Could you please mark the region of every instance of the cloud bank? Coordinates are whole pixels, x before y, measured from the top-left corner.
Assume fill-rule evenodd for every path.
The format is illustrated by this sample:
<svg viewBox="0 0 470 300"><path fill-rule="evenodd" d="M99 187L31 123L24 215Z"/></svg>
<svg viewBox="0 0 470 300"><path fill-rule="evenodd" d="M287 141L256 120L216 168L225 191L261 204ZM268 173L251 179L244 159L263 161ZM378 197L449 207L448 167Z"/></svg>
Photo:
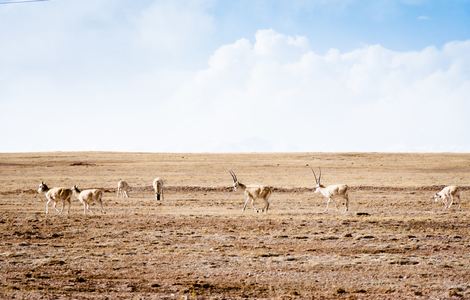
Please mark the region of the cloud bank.
<svg viewBox="0 0 470 300"><path fill-rule="evenodd" d="M350 51L330 50L320 53L313 50L314 41L304 36L287 35L272 29L257 30L254 34L209 49L216 26L207 1L192 1L182 9L181 2L163 1L129 12L113 2L97 1L91 6L84 6L60 7L61 2L57 2L56 12L48 17L22 11L32 21L12 32L0 32L0 41L13 41L0 48L0 101L1 151L97 150L209 152L231 151L470 151L470 118L470 41L452 41L441 47L429 47L416 51L394 51L379 45L366 45ZM19 14L4 12L1 16L13 24ZM48 29L36 36L32 26ZM113 11L109 14L96 14L96 11Z"/></svg>
<svg viewBox="0 0 470 300"><path fill-rule="evenodd" d="M188 146L199 143L200 150L251 151L470 151L469 121L470 67L470 41L448 43L440 49L430 47L414 52L395 52L377 45L365 46L359 49L345 53L332 49L321 55L310 50L306 37L287 36L272 30L258 30L253 42L243 39L218 48L209 60L208 67L193 74L190 79L183 83L172 97L170 112L192 117L183 122L179 135L189 134Z"/></svg>

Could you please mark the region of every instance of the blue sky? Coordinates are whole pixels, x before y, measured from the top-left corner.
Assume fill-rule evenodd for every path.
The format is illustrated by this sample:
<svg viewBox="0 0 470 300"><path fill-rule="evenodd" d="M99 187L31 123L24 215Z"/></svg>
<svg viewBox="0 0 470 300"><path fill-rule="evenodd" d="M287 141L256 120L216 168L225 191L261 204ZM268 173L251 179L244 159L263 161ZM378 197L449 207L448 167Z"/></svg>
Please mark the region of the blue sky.
<svg viewBox="0 0 470 300"><path fill-rule="evenodd" d="M470 107L470 1L381 0L373 1L360 0L227 1L205 0L172 1L168 0L123 1L117 0L52 0L47 2L0 5L0 135L2 152L72 150L152 151L187 152L290 151L470 151L469 119Z"/></svg>
<svg viewBox="0 0 470 300"><path fill-rule="evenodd" d="M286 34L307 36L311 41L313 50L324 51L330 48L337 48L343 50L350 50L366 44L379 44L394 50L410 50L423 48L430 45L439 46L451 40L469 39L470 31L470 1L392 1L388 0L336 1L225 1L216 3L213 10L217 23L221 25L220 33L227 38L219 37L224 43L241 36L251 36L255 30L261 28L271 28Z"/></svg>

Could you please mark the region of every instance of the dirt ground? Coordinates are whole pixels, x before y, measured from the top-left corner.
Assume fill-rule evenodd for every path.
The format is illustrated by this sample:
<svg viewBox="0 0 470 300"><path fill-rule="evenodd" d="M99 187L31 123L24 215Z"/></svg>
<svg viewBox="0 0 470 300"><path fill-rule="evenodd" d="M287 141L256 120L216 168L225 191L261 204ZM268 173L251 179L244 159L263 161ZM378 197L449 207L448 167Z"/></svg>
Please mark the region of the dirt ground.
<svg viewBox="0 0 470 300"><path fill-rule="evenodd" d="M299 298L388 299L411 298L434 299L470 299L470 154L406 154L352 153L338 154L316 153L280 154L157 154L135 153L76 153L0 154L0 298L5 299L149 299L232 299L243 298L288 299ZM52 209L46 217L44 195L38 196L34 193L41 180L52 186L103 188L106 214L97 213L85 216L79 201L73 201L70 214L59 215ZM249 209L242 213L243 197L240 192L228 192L231 181L228 169L234 169L242 183L261 183L275 187L269 213L261 214ZM324 214L325 201L311 190L314 181L309 166L323 168L323 184L344 183L350 185L351 209L345 214L343 205ZM441 203L434 203L429 198L441 187L448 184L463 185L461 209L456 205L445 212ZM150 185L156 175L165 179L165 199L160 202L154 200ZM125 179L133 188L128 199L116 197L115 191L118 179Z"/></svg>

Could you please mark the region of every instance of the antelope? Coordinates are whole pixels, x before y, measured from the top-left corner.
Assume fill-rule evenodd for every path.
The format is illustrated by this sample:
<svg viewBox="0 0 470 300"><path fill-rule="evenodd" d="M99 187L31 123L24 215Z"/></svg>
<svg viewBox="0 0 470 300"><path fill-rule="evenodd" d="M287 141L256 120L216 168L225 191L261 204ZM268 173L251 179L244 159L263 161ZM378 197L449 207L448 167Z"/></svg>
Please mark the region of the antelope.
<svg viewBox="0 0 470 300"><path fill-rule="evenodd" d="M349 208L349 204L348 187L346 184L337 184L333 185L325 186L321 184L321 170L319 167L319 175L318 179L312 167L311 169L315 178L316 183L315 188L315 193L321 193L327 200L327 204L324 212L327 212L329 207L330 202L333 200L336 209L338 209L337 204L334 198L342 198L346 200L346 208L345 212L347 212Z"/></svg>
<svg viewBox="0 0 470 300"><path fill-rule="evenodd" d="M101 207L101 212L104 213L103 205L102 201L103 191L99 189L93 189L79 190L77 186L75 184L72 189L74 196L83 204L84 208L84 214L86 215L87 210L91 212L93 212L90 207L90 203L91 204L95 202L99 203Z"/></svg>
<svg viewBox="0 0 470 300"><path fill-rule="evenodd" d="M66 188L60 187L50 188L42 181L38 188L37 193L44 193L47 200L45 210L46 216L48 213L48 209L49 203L53 202L53 208L60 214L62 213L65 205L67 202L68 206L67 214L69 214L71 204L72 192L71 188ZM62 202L62 208L60 211L56 208L57 202Z"/></svg>
<svg viewBox="0 0 470 300"><path fill-rule="evenodd" d="M258 213L258 209L255 208L254 203L256 199L260 199L264 201L264 206L261 210L261 212L267 212L269 208L270 204L269 202L269 198L272 192L272 188L267 186L259 185L246 185L238 181L238 180L234 172L231 170L228 172L231 174L233 181L233 191L235 191L239 188L244 192L244 196L245 200L242 212L245 211L247 204L251 199L251 204L254 211Z"/></svg>
<svg viewBox="0 0 470 300"><path fill-rule="evenodd" d="M119 180L117 188L117 197L124 197L129 198L128 193L128 192L130 188L127 182L123 180Z"/></svg>
<svg viewBox="0 0 470 300"><path fill-rule="evenodd" d="M447 186L437 193L432 197L434 200L436 202L440 200L442 201L444 205L444 209L446 209L450 208L454 201L454 197L458 199L458 205L460 210L461 206L461 198L460 200L461 192L459 188L460 187L455 186L451 185L453 186Z"/></svg>
<svg viewBox="0 0 470 300"><path fill-rule="evenodd" d="M158 200L163 200L163 180L159 177L158 177L153 180L153 187L155 194L155 199Z"/></svg>

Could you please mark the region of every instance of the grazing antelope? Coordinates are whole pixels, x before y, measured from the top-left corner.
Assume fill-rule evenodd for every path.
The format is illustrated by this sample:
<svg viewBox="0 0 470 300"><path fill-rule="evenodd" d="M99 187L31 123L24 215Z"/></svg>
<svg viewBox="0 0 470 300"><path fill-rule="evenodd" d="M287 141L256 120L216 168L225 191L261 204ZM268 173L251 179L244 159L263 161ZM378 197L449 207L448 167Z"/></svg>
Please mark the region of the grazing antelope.
<svg viewBox="0 0 470 300"><path fill-rule="evenodd" d="M127 182L123 180L119 180L117 188L117 197L124 197L129 198L128 193L130 187Z"/></svg>
<svg viewBox="0 0 470 300"><path fill-rule="evenodd" d="M163 200L163 180L159 177L158 177L153 180L153 187L155 194L155 199L158 200Z"/></svg>
<svg viewBox="0 0 470 300"><path fill-rule="evenodd" d="M49 203L53 202L53 207L60 215L63 210L66 203L68 204L68 209L67 214L69 214L71 203L72 191L70 188L66 188L60 187L50 188L42 181L38 188L37 193L44 193L47 200L45 209L45 213L48 214L48 209ZM62 209L59 211L56 207L57 202L62 202Z"/></svg>
<svg viewBox="0 0 470 300"><path fill-rule="evenodd" d="M325 186L321 184L321 170L319 167L319 175L318 179L313 169L311 168L315 178L316 182L315 189L314 193L320 193L327 198L327 204L324 212L327 212L329 207L329 203L333 200L336 209L338 209L337 204L334 198L342 198L346 200L346 212L349 208L348 186L344 184L337 184L333 185Z"/></svg>
<svg viewBox="0 0 470 300"><path fill-rule="evenodd" d="M461 198L460 200L461 192L458 186L446 186L432 197L434 200L436 202L440 200L442 201L444 205L444 209L446 209L450 208L454 201L454 197L458 199L458 205L460 210L461 206Z"/></svg>
<svg viewBox="0 0 470 300"><path fill-rule="evenodd" d="M103 205L102 201L103 191L99 189L93 189L79 190L77 186L75 184L72 189L74 196L83 204L84 208L84 213L85 215L87 210L91 212L93 212L90 207L91 204L95 202L99 203L101 207L101 212L104 213Z"/></svg>
<svg viewBox="0 0 470 300"><path fill-rule="evenodd" d="M228 172L231 174L233 181L233 190L237 192L237 188L239 188L244 192L244 196L245 200L244 205L242 211L245 211L247 204L251 199L251 204L254 211L258 212L258 209L255 208L254 203L256 199L260 199L264 201L264 206L261 210L261 212L267 212L269 208L270 203L269 202L269 198L272 192L272 188L267 186L259 185L246 185L239 182L234 172L231 170Z"/></svg>

